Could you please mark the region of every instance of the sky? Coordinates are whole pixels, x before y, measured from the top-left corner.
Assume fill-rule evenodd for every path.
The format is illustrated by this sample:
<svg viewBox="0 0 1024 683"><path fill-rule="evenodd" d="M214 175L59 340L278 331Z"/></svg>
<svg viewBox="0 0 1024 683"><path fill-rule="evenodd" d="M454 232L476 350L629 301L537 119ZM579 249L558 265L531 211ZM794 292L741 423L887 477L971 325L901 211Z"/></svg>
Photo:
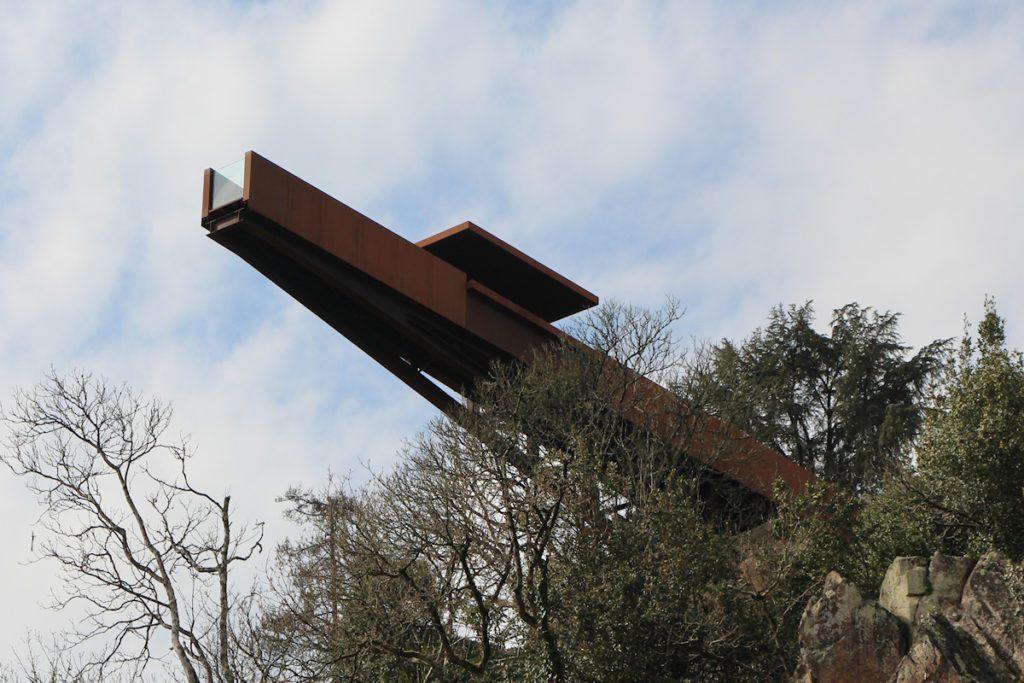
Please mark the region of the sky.
<svg viewBox="0 0 1024 683"><path fill-rule="evenodd" d="M904 340L914 346L962 332L964 315L979 319L985 294L995 296L1012 346L1024 346L1024 305L1019 267L1024 242L1024 5L1013 2L619 2L197 1L0 1L0 403L50 371L87 370L174 404L174 433L192 435L194 478L211 492L229 492L239 520L265 521L269 546L293 531L275 500L289 485L320 486L331 472L365 481L367 468L385 472L402 446L435 416L434 408L236 257L206 238L200 223L203 168L225 166L252 149L412 241L470 220L605 299L656 307L670 294L688 310L677 331L682 339L741 338L763 322L771 306L813 300L823 328L832 309L853 301L902 314ZM0 471L0 660L29 628L47 630L67 620L41 610L55 576L47 565L29 565L32 523L41 511L20 480Z"/></svg>

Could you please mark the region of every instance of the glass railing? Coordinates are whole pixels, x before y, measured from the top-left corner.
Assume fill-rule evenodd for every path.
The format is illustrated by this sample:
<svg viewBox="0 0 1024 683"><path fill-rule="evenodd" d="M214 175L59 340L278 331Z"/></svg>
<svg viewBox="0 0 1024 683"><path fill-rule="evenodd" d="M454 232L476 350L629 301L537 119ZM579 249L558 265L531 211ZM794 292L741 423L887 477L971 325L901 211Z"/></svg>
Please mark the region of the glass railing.
<svg viewBox="0 0 1024 683"><path fill-rule="evenodd" d="M242 199L245 173L245 160L243 159L224 167L213 171L212 178L212 188L210 206L211 210Z"/></svg>

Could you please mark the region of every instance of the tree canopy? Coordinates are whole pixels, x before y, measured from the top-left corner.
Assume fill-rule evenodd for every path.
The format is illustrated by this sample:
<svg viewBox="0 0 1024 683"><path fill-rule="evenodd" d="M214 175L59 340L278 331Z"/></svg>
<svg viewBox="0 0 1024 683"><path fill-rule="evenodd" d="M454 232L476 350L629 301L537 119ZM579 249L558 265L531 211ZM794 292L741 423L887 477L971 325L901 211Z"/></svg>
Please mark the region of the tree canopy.
<svg viewBox="0 0 1024 683"><path fill-rule="evenodd" d="M135 679L153 675L154 665L166 660L154 644L167 637L175 660L168 667L191 683L201 681L238 681L230 650L228 573L231 566L249 559L260 548L262 532L231 524L229 495L219 500L193 486L186 467L192 453L187 441L164 441L172 412L167 404L142 398L129 389L85 373L51 374L32 390L16 392L13 406L2 414L9 433L0 460L16 475L25 477L43 508L39 557L54 561L62 569L63 587L55 596L56 609L76 603L85 607L79 621L62 639L61 649L95 646L89 654L73 659L53 657L47 666L31 660L23 673L32 681L45 674L76 681Z"/></svg>
<svg viewBox="0 0 1024 683"><path fill-rule="evenodd" d="M410 444L397 466L356 489L334 478L321 488L291 488L281 498L301 532L279 546L264 583L247 597L220 595L194 613L218 616L190 655L195 677L257 681L792 680L797 659L797 632L804 606L831 569L871 591L896 555L1001 551L1020 562L1024 552L1024 356L1006 347L1004 323L989 299L975 339L966 331L957 354L941 339L912 354L899 335L898 316L853 304L834 311L829 335L814 331L812 305L773 308L768 325L738 344L727 340L688 356L671 335L680 310L673 302L660 312L606 304L572 331L598 353L571 343L543 351L529 364L502 365L475 387L464 411L436 420ZM758 526L736 523L749 501L703 461L688 456L708 415L718 415L815 470L822 478L798 495L779 486L771 519ZM157 526L162 550L142 563L172 562L174 572L202 583L203 567L226 574L229 543L226 505L192 490L182 470L180 479L154 479L156 511L170 511L178 494L199 495L204 509L221 510L221 536L212 531L197 545L171 527ZM77 433L60 440L69 425L35 421L40 399L23 394L18 410L6 416L20 430L3 458L16 472L37 475L47 453L57 463L96 462L72 447ZM147 408L126 393L83 405L108 422L100 407L128 402L125 427L145 417L143 434L160 433L167 411ZM673 399L651 404L633 389L641 375L677 389ZM49 665L53 671L80 671L57 657ZM100 451L119 443L121 431L111 429ZM148 580L143 597L168 589ZM132 439L148 455L156 440Z"/></svg>
<svg viewBox="0 0 1024 683"><path fill-rule="evenodd" d="M995 548L1018 560L1024 559L1024 355L1005 347L1005 321L998 315L993 299L986 299L984 316L978 325L976 340L966 330L956 357L948 364L934 407L926 419L917 450L918 470L901 481L923 522L932 527L937 542L956 551L978 554Z"/></svg>
<svg viewBox="0 0 1024 683"><path fill-rule="evenodd" d="M1007 499L1005 508L987 508L989 532L1019 509L1011 486L976 485L1016 456L993 456L987 470L971 464L978 435L965 430L990 412L1005 434L1018 433L1015 389L995 392L975 387L981 367L998 366L1001 385L1015 383L1021 359L1000 346L1000 325L987 315L981 339L952 360L942 339L911 355L898 334L898 316L851 304L834 312L830 336L812 329L813 309L808 305L773 309L770 325L739 344L724 342L688 360L670 337L677 309L656 314L621 306L601 309L577 331L599 354L566 346L528 366L502 366L474 393L471 410L436 422L412 444L398 468L360 489L291 490L285 499L306 535L279 548L275 591L264 598L257 623L270 647L266 677L275 680L362 680L378 677L418 680L785 680L793 675L799 620L808 597L832 568L873 587L896 554L931 552L947 533L982 515L972 501ZM628 393L631 374L619 368L634 368L680 390L674 409L691 424L709 411L729 418L818 471L826 479L798 496L780 490L777 514L769 523L747 532L710 520L706 469L685 456L685 435L663 440L654 430L624 429L607 408ZM990 536L992 546L1012 549L1010 535ZM1019 485L1020 473L1007 465L997 473ZM993 437L992 449L1011 442Z"/></svg>
<svg viewBox="0 0 1024 683"><path fill-rule="evenodd" d="M833 311L829 335L813 329L814 310L810 301L802 305L772 308L767 326L757 329L740 344L726 339L711 347L693 365L687 388L693 399L732 424L833 483L857 492L878 491L887 473L898 467L921 426L929 383L942 366L949 341L936 340L911 355L898 330L899 315L852 303Z"/></svg>
<svg viewBox="0 0 1024 683"><path fill-rule="evenodd" d="M279 656L267 669L268 679L358 680L401 672L413 680L597 680L759 679L779 665L774 651L737 624L758 621L752 601L728 587L738 585L730 536L702 518L701 469L683 455L686 444L643 429L627 428L610 413L636 376L608 357L568 344L528 365L495 368L494 376L474 392L471 411L436 421L409 449L400 465L362 490L291 491L286 498L293 516L304 521L305 538L281 547L277 592L264 604L262 631L271 634ZM682 368L677 348L666 335L674 310L657 315L622 307L604 310L578 333L594 346L631 366L668 376Z"/></svg>

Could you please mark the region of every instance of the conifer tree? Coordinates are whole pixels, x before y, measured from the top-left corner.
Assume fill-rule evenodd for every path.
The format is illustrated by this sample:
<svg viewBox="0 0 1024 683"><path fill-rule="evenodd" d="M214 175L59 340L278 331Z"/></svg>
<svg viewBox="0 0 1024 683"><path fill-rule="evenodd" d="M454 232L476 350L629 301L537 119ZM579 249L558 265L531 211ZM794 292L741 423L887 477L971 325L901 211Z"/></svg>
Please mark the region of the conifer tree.
<svg viewBox="0 0 1024 683"><path fill-rule="evenodd" d="M896 467L921 426L928 384L939 368L949 342L938 339L911 355L898 330L899 315L852 303L834 311L829 335L813 329L814 311L810 301L802 306L773 307L766 327L757 329L739 344L726 339L709 349L693 363L686 391L694 402L833 483L858 493L878 490L887 472Z"/></svg>

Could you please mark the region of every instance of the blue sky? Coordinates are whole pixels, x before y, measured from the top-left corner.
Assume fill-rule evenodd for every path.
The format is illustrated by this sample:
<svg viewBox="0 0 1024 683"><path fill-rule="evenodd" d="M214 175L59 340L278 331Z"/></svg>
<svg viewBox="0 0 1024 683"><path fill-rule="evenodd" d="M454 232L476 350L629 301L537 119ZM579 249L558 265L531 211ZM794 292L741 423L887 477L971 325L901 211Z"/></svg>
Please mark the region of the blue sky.
<svg viewBox="0 0 1024 683"><path fill-rule="evenodd" d="M548 3L392 2L0 2L0 397L37 381L47 369L87 368L175 403L178 431L191 433L199 450L195 470L211 490L231 490L240 515L267 521L271 540L288 532L273 499L290 484L316 485L328 474L388 467L400 446L434 415L430 406L224 249L206 239L198 221L203 168L225 166L251 148L412 240L470 219L604 298L655 306L671 293L689 310L678 331L683 338L741 337L763 321L771 305L815 299L820 317L850 301L903 312L904 335L913 345L960 333L963 313L978 317L984 294L995 295L1018 347L1024 313L1018 262L1024 246L1024 8L1012 2L576 2ZM20 639L25 625L59 624L36 609L50 579L45 571L18 564L29 557L29 525L38 511L20 482L1 477L0 576L12 590L0 591L0 613L26 616L0 625L0 650Z"/></svg>

